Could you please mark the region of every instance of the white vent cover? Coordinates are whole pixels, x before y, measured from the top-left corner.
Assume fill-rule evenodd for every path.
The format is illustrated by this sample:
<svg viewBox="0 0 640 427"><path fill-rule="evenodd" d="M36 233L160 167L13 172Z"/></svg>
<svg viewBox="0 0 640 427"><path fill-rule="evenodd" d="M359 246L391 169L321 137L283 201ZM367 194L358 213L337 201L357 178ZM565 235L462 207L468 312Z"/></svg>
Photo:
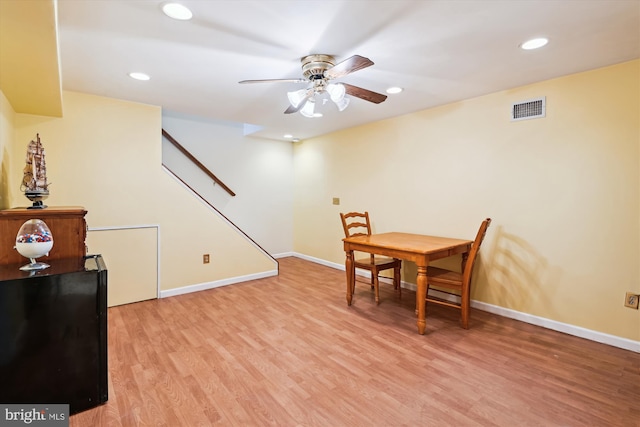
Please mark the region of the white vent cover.
<svg viewBox="0 0 640 427"><path fill-rule="evenodd" d="M532 99L523 101L512 104L511 111L511 121L528 120L526 119L540 118L545 117L546 111L546 97Z"/></svg>

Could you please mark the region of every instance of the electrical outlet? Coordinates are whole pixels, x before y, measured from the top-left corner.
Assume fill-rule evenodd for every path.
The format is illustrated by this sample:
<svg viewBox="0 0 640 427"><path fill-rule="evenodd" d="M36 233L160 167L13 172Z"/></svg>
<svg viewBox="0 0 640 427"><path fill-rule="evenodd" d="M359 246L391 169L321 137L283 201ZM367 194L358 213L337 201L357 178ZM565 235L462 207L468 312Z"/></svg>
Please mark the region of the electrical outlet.
<svg viewBox="0 0 640 427"><path fill-rule="evenodd" d="M203 257L203 264L206 264L210 262L210 255L208 254L204 254Z"/></svg>
<svg viewBox="0 0 640 427"><path fill-rule="evenodd" d="M625 297L625 301L624 305L627 307L634 309L638 309L639 307L639 303L640 295L632 293L633 292L627 292Z"/></svg>
<svg viewBox="0 0 640 427"><path fill-rule="evenodd" d="M340 205L340 199L338 197L334 197L333 200L333 205Z"/></svg>

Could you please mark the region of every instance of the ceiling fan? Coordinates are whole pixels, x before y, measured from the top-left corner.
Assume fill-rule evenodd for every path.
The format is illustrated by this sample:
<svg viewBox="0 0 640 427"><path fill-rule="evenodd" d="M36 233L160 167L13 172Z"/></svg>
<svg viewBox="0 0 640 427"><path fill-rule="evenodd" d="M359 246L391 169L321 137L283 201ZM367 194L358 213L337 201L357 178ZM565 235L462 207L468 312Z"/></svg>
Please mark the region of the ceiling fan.
<svg viewBox="0 0 640 427"><path fill-rule="evenodd" d="M370 59L357 55L352 56L337 64L333 56L322 54L313 54L301 58L303 78L275 79L247 80L240 81L241 84L250 83L280 82L309 83L307 88L287 93L291 105L284 111L285 115L298 112L307 117L314 117L314 112L316 101L316 95L328 94L330 100L334 102L341 112L348 106L350 100L344 96L349 95L378 104L384 101L388 96L345 83L331 83L330 81L370 66L374 64ZM322 100L326 103L326 97Z"/></svg>

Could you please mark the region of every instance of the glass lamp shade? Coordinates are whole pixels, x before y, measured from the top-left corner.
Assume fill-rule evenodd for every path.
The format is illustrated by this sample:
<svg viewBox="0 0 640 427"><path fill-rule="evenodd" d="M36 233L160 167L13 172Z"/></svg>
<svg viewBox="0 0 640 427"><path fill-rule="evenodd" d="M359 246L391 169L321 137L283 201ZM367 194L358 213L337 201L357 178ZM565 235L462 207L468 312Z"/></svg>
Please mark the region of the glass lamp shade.
<svg viewBox="0 0 640 427"><path fill-rule="evenodd" d="M314 116L315 103L313 100L309 99L304 106L300 111L300 113L304 116L309 118L313 118Z"/></svg>
<svg viewBox="0 0 640 427"><path fill-rule="evenodd" d="M343 111L349 104L350 99L345 98L346 90L345 86L341 84L329 84L327 87L327 91L330 95L330 99L335 103L339 110L339 111Z"/></svg>
<svg viewBox="0 0 640 427"><path fill-rule="evenodd" d="M21 270L41 270L50 266L45 263L36 262L35 259L48 254L53 246L53 238L50 230L46 224L40 219L30 219L23 224L19 230L16 239L15 249L23 256L30 259L30 264L20 267Z"/></svg>
<svg viewBox="0 0 640 427"><path fill-rule="evenodd" d="M327 86L327 91L329 94L331 99L334 103L338 103L343 100L346 92L344 85L340 84L330 84L328 85Z"/></svg>
<svg viewBox="0 0 640 427"><path fill-rule="evenodd" d="M287 92L287 94L289 101L294 108L299 106L301 102L305 99L307 94L307 90L303 89L302 89L295 91L291 92Z"/></svg>
<svg viewBox="0 0 640 427"><path fill-rule="evenodd" d="M337 102L336 101L337 108L338 106L339 111L343 111L349 104L350 100L347 98L343 98L343 99Z"/></svg>

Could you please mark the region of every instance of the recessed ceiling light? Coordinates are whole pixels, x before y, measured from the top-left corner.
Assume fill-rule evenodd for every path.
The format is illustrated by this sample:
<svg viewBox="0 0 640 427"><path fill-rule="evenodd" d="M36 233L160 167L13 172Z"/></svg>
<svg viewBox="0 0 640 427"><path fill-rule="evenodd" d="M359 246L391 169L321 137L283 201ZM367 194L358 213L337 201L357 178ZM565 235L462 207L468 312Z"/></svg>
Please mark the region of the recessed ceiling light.
<svg viewBox="0 0 640 427"><path fill-rule="evenodd" d="M286 134L284 135L283 136L283 137L289 139L293 137L294 136L290 134Z"/></svg>
<svg viewBox="0 0 640 427"><path fill-rule="evenodd" d="M291 141L295 143L300 141L300 139L299 138L295 138Z"/></svg>
<svg viewBox="0 0 640 427"><path fill-rule="evenodd" d="M161 7L164 13L171 18L178 20L187 20L191 19L193 15L191 11L185 6L181 4L177 3L166 3Z"/></svg>
<svg viewBox="0 0 640 427"><path fill-rule="evenodd" d="M323 117L323 114L321 113L314 113L312 117L314 118L318 118Z"/></svg>
<svg viewBox="0 0 640 427"><path fill-rule="evenodd" d="M530 40L529 40L521 44L520 47L525 50L530 50L539 48L544 46L548 43L548 39L546 38L535 38Z"/></svg>
<svg viewBox="0 0 640 427"><path fill-rule="evenodd" d="M395 94L399 93L403 91L403 88L399 87L388 87L390 88L386 89L386 93L391 94Z"/></svg>
<svg viewBox="0 0 640 427"><path fill-rule="evenodd" d="M130 75L129 76L134 79L144 81L150 80L150 76L144 73L138 72L132 72L128 74Z"/></svg>

